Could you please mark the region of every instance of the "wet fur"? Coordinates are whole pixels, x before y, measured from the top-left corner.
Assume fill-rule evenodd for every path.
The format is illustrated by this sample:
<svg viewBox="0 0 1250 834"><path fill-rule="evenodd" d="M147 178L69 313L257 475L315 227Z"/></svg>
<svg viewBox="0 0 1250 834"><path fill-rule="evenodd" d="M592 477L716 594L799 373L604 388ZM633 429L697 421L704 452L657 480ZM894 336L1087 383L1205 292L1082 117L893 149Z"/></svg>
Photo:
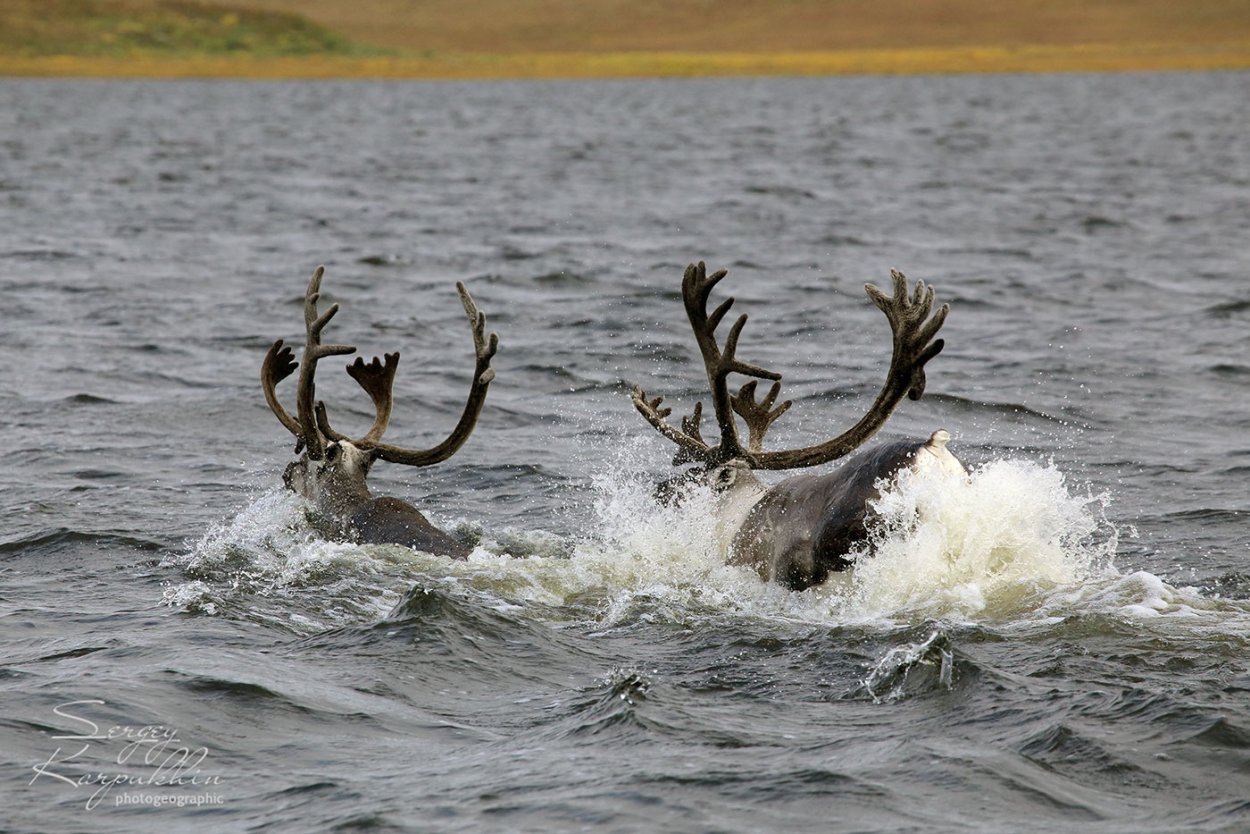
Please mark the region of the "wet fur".
<svg viewBox="0 0 1250 834"><path fill-rule="evenodd" d="M421 512L408 503L394 497L382 497L372 499L352 512L349 519L352 536L359 543L394 544L406 546L417 550L460 560L466 560L472 548L439 529L427 520Z"/></svg>
<svg viewBox="0 0 1250 834"><path fill-rule="evenodd" d="M327 445L325 460L314 461L305 456L288 466L284 476L286 486L307 500L318 516L334 528L329 531L334 537L367 544L395 544L455 559L466 559L473 548L436 527L414 506L398 498L372 496L365 481L374 461L373 455L348 441L340 441Z"/></svg>
<svg viewBox="0 0 1250 834"><path fill-rule="evenodd" d="M794 590L803 590L826 581L830 573L848 570L854 563L846 557L853 547L867 538L873 515L869 504L880 496L878 481L893 478L903 468L913 462L923 442L897 441L854 456L832 473L793 476L767 489L750 510L731 542L729 563L754 567L766 580L776 581Z"/></svg>

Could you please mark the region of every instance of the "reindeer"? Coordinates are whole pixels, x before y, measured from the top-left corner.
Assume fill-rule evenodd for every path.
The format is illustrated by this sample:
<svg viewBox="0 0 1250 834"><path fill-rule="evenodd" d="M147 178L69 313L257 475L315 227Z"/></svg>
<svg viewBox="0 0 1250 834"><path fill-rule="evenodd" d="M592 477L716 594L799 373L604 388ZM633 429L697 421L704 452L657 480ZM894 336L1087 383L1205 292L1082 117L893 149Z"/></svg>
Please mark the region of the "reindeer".
<svg viewBox="0 0 1250 834"><path fill-rule="evenodd" d="M730 328L722 349L714 333L735 301L731 296L708 314L709 295L727 273L724 269L708 276L704 262L686 268L681 296L704 363L720 437L714 446L701 435L702 401L676 427L665 421L673 409L662 407L663 397L650 398L639 386L633 386L632 401L637 410L662 435L677 445L674 466L698 465L662 484L659 496L678 496L683 485L703 479L717 496L717 540L729 563L753 567L762 577L799 591L824 582L831 572L847 570L853 563L848 551L867 537L872 518L870 502L879 497L878 485L895 477L904 468L966 474L962 465L946 448L950 434L940 429L923 442L897 441L859 454L832 473L794 475L768 487L756 475L754 470L786 470L818 466L843 457L859 448L882 427L904 396L917 401L925 391L925 364L943 349L943 339L934 340L950 309L946 303L933 313L934 289L918 281L910 296L906 276L892 270L893 294L887 295L871 283L864 286L869 297L885 314L893 331L893 353L886 381L868 412L846 432L811 447L769 452L762 448L767 429L793 404L789 399L778 404L781 374L737 359L735 350L748 317L743 313ZM731 395L726 380L733 372L753 378ZM740 440L735 413L745 421L749 432L745 447ZM759 379L774 381L766 396L757 400L757 384Z"/></svg>
<svg viewBox="0 0 1250 834"><path fill-rule="evenodd" d="M286 486L304 498L333 536L365 543L390 543L464 560L472 549L433 525L413 506L397 498L372 496L365 481L372 466L378 459L411 466L427 466L449 459L471 435L495 372L489 365L498 348L497 334L485 332L485 318L462 283L455 284L472 329L476 363L468 399L459 421L445 441L427 450L410 449L381 442L392 412L392 388L400 353L389 353L368 363L358 356L346 371L366 391L375 406L374 424L361 438L351 439L331 427L324 404L316 399L314 382L318 361L328 356L353 354L355 346L321 343L322 330L340 309L336 303L319 315L317 307L324 267L317 267L311 278L303 301L306 333L297 391L297 417L290 416L277 397L276 386L299 366L290 347L279 338L269 349L261 367L261 382L267 403L280 422L297 438L295 452L302 457L288 465L283 475Z"/></svg>

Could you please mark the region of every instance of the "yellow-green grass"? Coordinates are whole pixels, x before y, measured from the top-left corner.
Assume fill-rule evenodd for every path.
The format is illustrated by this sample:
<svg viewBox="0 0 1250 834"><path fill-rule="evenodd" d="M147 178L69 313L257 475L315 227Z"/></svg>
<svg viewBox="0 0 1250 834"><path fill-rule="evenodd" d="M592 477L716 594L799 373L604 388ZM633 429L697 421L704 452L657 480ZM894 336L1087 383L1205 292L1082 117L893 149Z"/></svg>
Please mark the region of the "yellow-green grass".
<svg viewBox="0 0 1250 834"><path fill-rule="evenodd" d="M9 62L53 56L112 59L142 56L348 54L354 50L348 39L306 19L290 13L175 0L0 0L0 59Z"/></svg>
<svg viewBox="0 0 1250 834"><path fill-rule="evenodd" d="M1128 47L1113 45L942 48L788 53L688 53L666 52L626 53L439 54L423 56L371 56L316 55L304 56L137 55L128 57L78 56L24 57L0 56L0 74L16 76L268 78L407 78L420 79L575 78L894 74L1079 72L1235 69L1250 69L1249 43L1199 49L1164 45Z"/></svg>

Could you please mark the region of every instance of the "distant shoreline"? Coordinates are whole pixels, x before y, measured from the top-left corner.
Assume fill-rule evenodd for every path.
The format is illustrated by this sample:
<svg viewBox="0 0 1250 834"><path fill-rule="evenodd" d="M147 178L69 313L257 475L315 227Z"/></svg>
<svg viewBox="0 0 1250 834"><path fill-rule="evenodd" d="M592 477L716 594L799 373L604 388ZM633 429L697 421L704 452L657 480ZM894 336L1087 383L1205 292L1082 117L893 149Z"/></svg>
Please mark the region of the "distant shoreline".
<svg viewBox="0 0 1250 834"><path fill-rule="evenodd" d="M144 53L129 57L42 56L32 57L0 55L0 76L23 77L314 79L416 79L443 80L800 76L1235 70L1250 69L1250 42L1217 44L1091 44L1071 46L999 46L760 53L736 52L479 53L368 55L257 56L190 55L172 56Z"/></svg>

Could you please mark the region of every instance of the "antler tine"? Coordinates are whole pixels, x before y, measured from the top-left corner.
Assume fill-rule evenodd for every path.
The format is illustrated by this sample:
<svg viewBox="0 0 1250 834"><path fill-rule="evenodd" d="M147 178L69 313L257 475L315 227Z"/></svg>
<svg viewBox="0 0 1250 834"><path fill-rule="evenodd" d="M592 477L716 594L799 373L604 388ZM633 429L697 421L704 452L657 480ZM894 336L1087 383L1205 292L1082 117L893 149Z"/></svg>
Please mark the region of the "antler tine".
<svg viewBox="0 0 1250 834"><path fill-rule="evenodd" d="M707 445L701 434L702 402L697 400L691 414L681 419L682 432L705 446ZM697 457L684 447L679 447L673 458L672 465L679 466L694 463L704 462L710 459L709 457Z"/></svg>
<svg viewBox="0 0 1250 834"><path fill-rule="evenodd" d="M942 350L945 341L933 338L942 326L949 312L949 303L933 311L935 289L918 281L910 294L905 275L892 269L893 293L888 295L872 284L865 285L865 290L872 302L885 313L893 333L893 352L886 381L868 412L846 432L821 444L801 449L754 454L756 468L785 469L817 465L842 457L860 446L881 428L903 398L920 399L925 389L925 364Z"/></svg>
<svg viewBox="0 0 1250 834"><path fill-rule="evenodd" d="M284 344L283 339L277 339L268 350L263 361L261 371L261 381L266 401L272 411L286 429L299 438L301 434L300 422L288 413L279 400L276 393L276 385L292 374L299 364L294 360L292 349Z"/></svg>
<svg viewBox="0 0 1250 834"><path fill-rule="evenodd" d="M385 354L385 364L376 356L367 364L362 357L357 357L354 362L346 366L346 371L369 395L375 407L375 419L369 431L361 438L351 441L356 445L362 445L380 440L387 427L392 409L392 387L400 353L396 352L392 354ZM317 425L322 434L335 441L351 439L331 427L324 402L317 401L315 408Z"/></svg>
<svg viewBox="0 0 1250 834"><path fill-rule="evenodd" d="M732 399L733 409L743 417L749 428L748 451L753 454L761 452L764 438L771 424L791 407L792 400L783 401L775 410L771 408L781 390L781 382L774 382L762 401L756 402L755 395L758 380L751 380L743 385Z"/></svg>
<svg viewBox="0 0 1250 834"><path fill-rule="evenodd" d="M918 400L922 396L926 385L924 365L944 348L944 340L931 341L943 324L949 312L949 304L943 304L929 320L935 298L935 289L917 280L912 297L908 300L906 275L896 270L890 270L894 286L893 297L889 297L872 284L866 284L865 289L871 300L885 313L894 333L894 360L891 366L891 378L899 358L908 359L909 367L900 369L906 371L905 390L909 399Z"/></svg>
<svg viewBox="0 0 1250 834"><path fill-rule="evenodd" d="M486 397L488 387L496 375L490 364L498 349L498 335L486 332L486 316L480 312L463 283L457 282L456 287L469 322L474 343L475 369L469 395L460 419L450 435L442 443L428 450L416 450L379 442L384 423L374 439L367 436L361 444L372 449L378 457L389 462L417 466L431 465L447 459L459 449L472 433ZM375 429L380 422L375 421Z"/></svg>
<svg viewBox="0 0 1250 834"><path fill-rule="evenodd" d="M665 418L671 414L671 408L661 408L663 396L650 399L642 388L635 385L631 392L631 399L638 412L662 435L679 446L678 458L683 462L693 461L712 462L715 457L715 451L704 442L699 432L697 424L701 416L701 403L697 404L692 418L683 418L681 431L666 422Z"/></svg>
<svg viewBox="0 0 1250 834"><path fill-rule="evenodd" d="M317 426L322 435L331 441L336 441L351 440L345 435L332 428L329 422L326 407L323 401L318 400L315 404L314 412Z"/></svg>
<svg viewBox="0 0 1250 834"><path fill-rule="evenodd" d="M326 436L319 429L315 408L315 386L314 381L317 362L326 356L351 354L356 350L355 346L338 344L322 345L320 340L323 329L338 311L339 306L335 303L319 316L317 309L324 266L319 266L313 273L306 291L304 307L306 330L306 339L297 392L298 420L300 428L300 436L308 448L309 457L315 460L324 456Z"/></svg>
<svg viewBox="0 0 1250 834"><path fill-rule="evenodd" d="M697 400L691 415L682 418L682 431L688 435L700 441L704 441L701 434L702 402Z"/></svg>
<svg viewBox="0 0 1250 834"><path fill-rule="evenodd" d="M400 356L399 352L384 354L385 363L376 356L367 364L361 356L347 367L347 372L369 395L375 406L375 419L370 429L356 444L366 444L380 440L388 425L393 405L393 383Z"/></svg>
<svg viewBox="0 0 1250 834"><path fill-rule="evenodd" d="M723 351L717 344L714 332L735 301L732 297L725 300L709 315L707 311L707 303L712 290L728 273L721 269L709 277L706 273L706 264L701 261L687 267L683 277L683 301L703 359L712 396L712 403L721 434L718 458L725 459L741 455L743 451L738 435L731 398L727 385L728 374L735 372L759 378L774 380L780 379L780 374L761 367L740 361L736 357L737 342L747 321L747 314L740 315L729 331Z"/></svg>

